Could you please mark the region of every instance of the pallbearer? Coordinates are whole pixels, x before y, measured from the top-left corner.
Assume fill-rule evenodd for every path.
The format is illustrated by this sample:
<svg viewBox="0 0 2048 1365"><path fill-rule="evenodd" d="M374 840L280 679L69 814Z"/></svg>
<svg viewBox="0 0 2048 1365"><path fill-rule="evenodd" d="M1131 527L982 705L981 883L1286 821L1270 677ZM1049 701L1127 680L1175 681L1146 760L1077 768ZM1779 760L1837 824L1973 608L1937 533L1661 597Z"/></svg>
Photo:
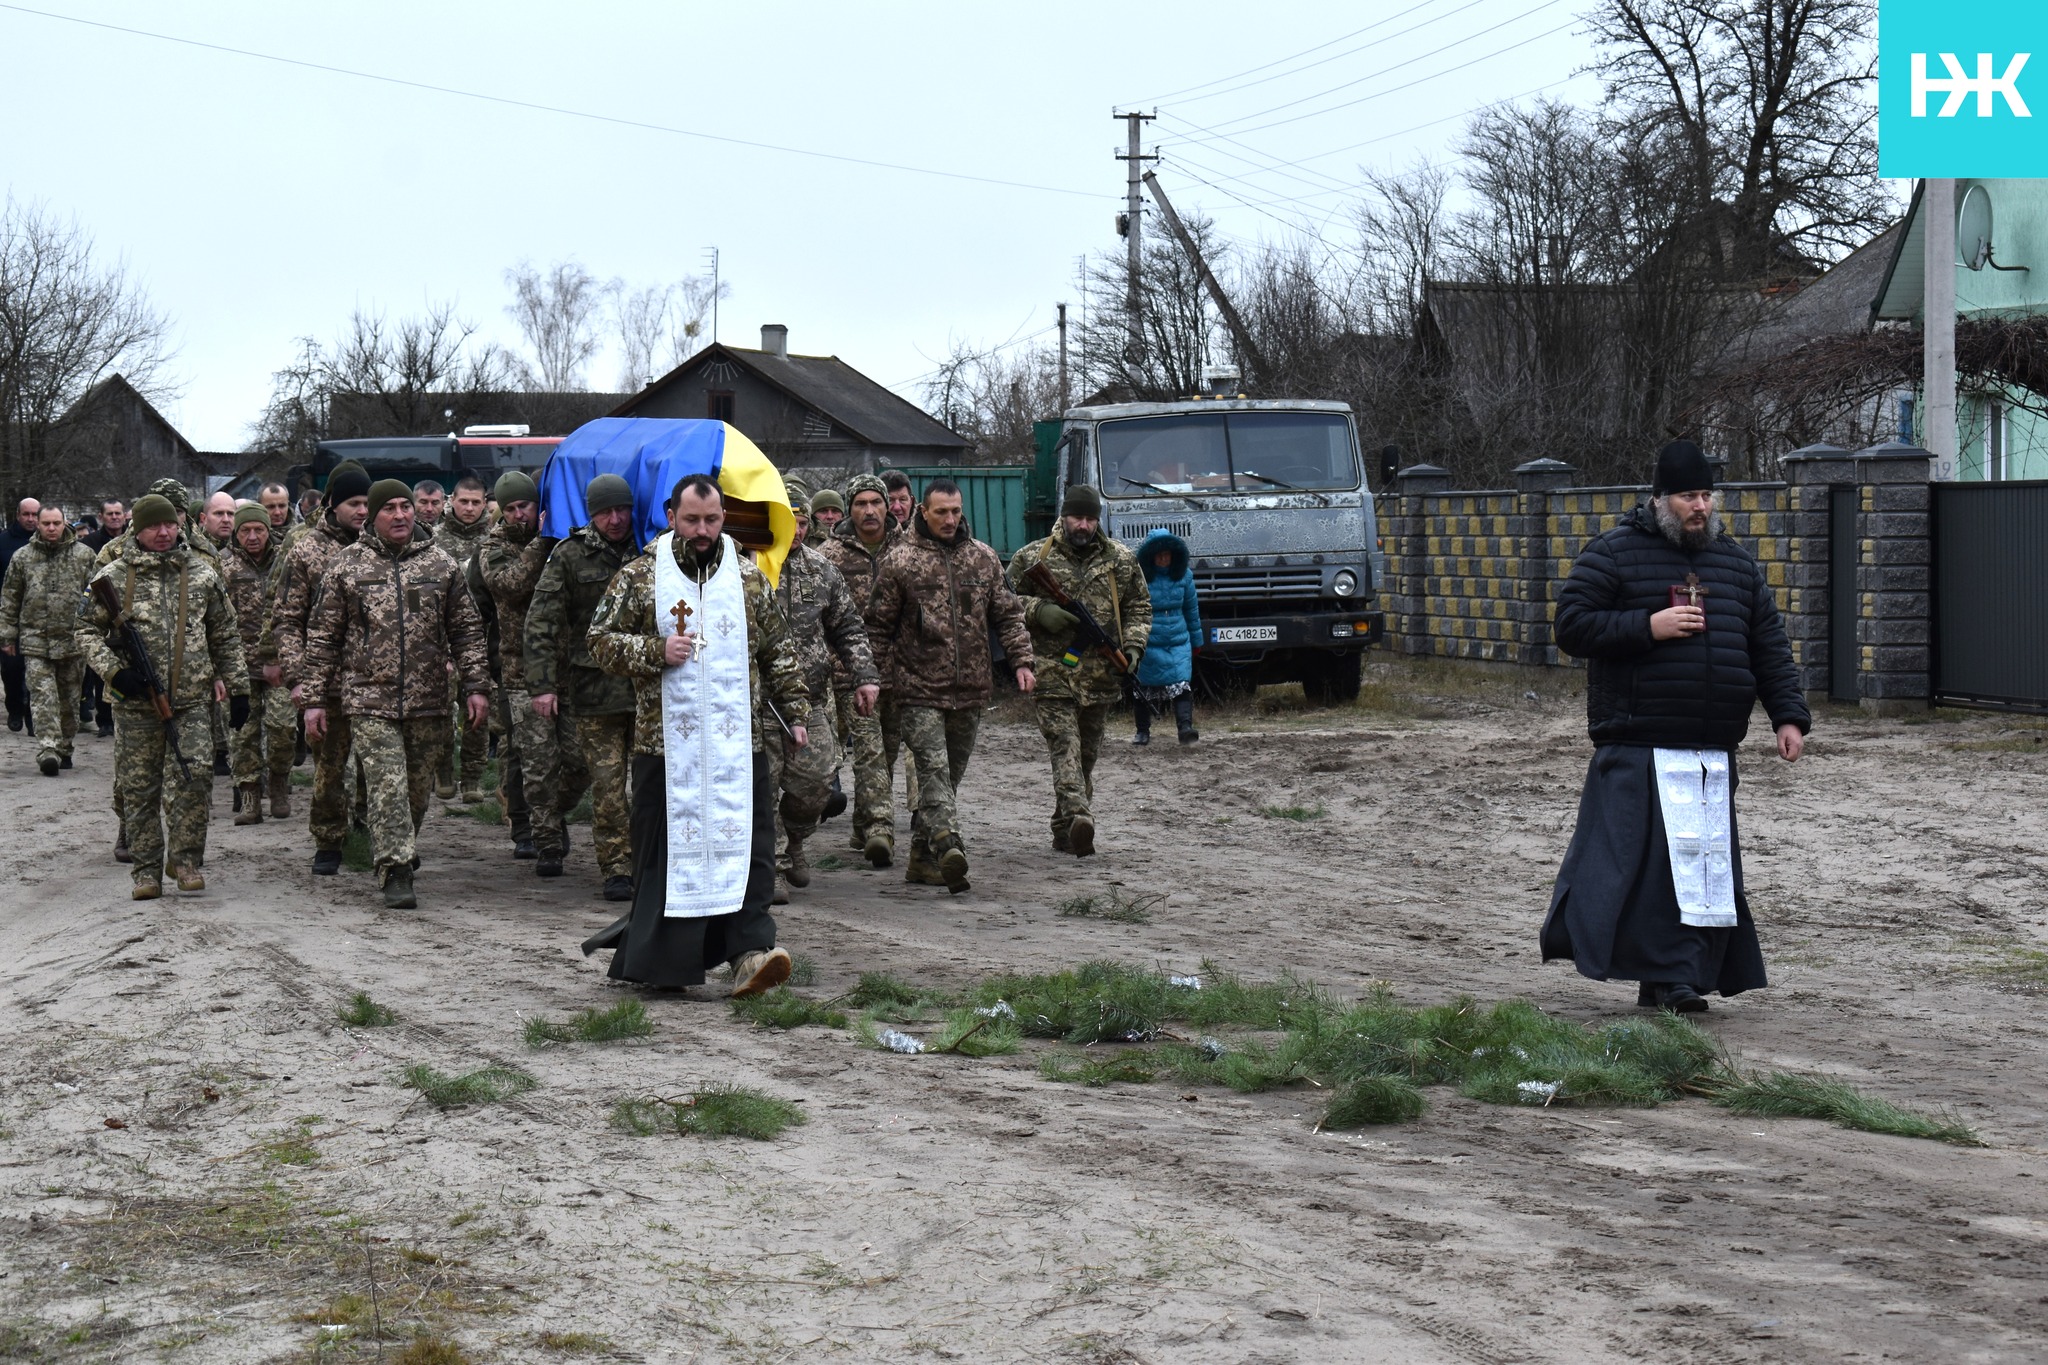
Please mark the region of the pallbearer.
<svg viewBox="0 0 2048 1365"><path fill-rule="evenodd" d="M1788 763L1798 760L1811 719L1772 593L1756 560L1721 529L1711 467L1697 445L1682 441L1665 446L1657 460L1651 500L1586 546L1557 600L1556 635L1561 649L1589 661L1587 707L1594 752L1574 832L1540 938L1544 959L1572 958L1583 976L1641 982L1638 1005L1705 1011L1707 992L1729 995L1767 985L1760 947L1744 891L1734 816L1735 754L1760 697L1775 729L1777 753Z"/></svg>
<svg viewBox="0 0 2048 1365"><path fill-rule="evenodd" d="M664 988L702 984L707 966L731 962L735 995L761 992L788 978L790 955L775 946L776 925L768 910L774 879L774 790L765 744L805 745L809 712L801 669L767 578L723 531L723 495L709 476L689 475L678 482L667 506L672 530L617 574L599 605L589 633L590 653L602 669L633 679L637 702L632 779L633 910L584 944L585 952L615 947L611 977Z"/></svg>

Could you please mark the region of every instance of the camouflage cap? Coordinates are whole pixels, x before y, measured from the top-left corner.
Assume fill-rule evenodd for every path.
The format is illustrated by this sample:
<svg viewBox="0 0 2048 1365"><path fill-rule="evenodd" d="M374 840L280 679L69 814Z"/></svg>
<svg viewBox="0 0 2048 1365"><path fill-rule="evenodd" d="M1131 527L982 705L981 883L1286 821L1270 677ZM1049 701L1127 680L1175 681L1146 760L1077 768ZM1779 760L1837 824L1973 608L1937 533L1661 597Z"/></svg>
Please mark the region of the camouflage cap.
<svg viewBox="0 0 2048 1365"><path fill-rule="evenodd" d="M168 501L174 510L185 508L193 501L191 492L178 480L166 477L156 480L149 486L148 494L159 496Z"/></svg>
<svg viewBox="0 0 2048 1365"><path fill-rule="evenodd" d="M848 506L861 493L870 492L887 499L887 487L878 476L864 474L855 476L848 482L845 493Z"/></svg>

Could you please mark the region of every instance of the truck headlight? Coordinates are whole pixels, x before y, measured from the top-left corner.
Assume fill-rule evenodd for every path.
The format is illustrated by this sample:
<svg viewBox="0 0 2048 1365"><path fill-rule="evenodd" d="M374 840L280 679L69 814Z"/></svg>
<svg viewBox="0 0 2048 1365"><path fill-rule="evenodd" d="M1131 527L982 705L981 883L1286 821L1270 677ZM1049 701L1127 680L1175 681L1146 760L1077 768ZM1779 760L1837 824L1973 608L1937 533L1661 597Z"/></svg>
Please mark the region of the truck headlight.
<svg viewBox="0 0 2048 1365"><path fill-rule="evenodd" d="M1333 594L1339 597L1350 597L1356 593L1358 586L1358 579L1353 571L1346 569L1338 572L1332 579L1331 588Z"/></svg>

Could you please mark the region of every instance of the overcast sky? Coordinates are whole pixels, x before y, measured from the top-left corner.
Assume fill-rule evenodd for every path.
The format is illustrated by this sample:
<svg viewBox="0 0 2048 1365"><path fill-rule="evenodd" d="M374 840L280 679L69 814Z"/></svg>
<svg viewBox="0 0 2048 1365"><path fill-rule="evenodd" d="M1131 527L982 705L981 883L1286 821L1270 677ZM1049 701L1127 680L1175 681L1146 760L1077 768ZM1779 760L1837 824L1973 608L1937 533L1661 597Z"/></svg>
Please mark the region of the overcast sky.
<svg viewBox="0 0 2048 1365"><path fill-rule="evenodd" d="M1362 166L1385 169L1448 156L1469 109L1532 90L1592 102L1598 87L1574 73L1591 55L1575 19L1587 0L1381 0L1326 3L745 4L355 0L343 5L39 0L54 19L1 4L0 179L6 192L75 219L136 274L176 328L181 395L166 413L201 449L239 449L298 336L332 337L356 306L402 315L447 298L489 337L516 345L502 274L515 261L576 258L598 276L648 284L699 272L716 245L731 293L720 314L723 340L756 346L761 323L787 324L792 351L836 355L908 396L954 340L992 346L1050 326L1056 301L1078 304L1076 257L1113 249L1124 180L1111 106L1160 109L1145 138L1167 155L1160 174L1181 209L1207 211L1232 238L1276 238L1343 213ZM920 174L522 108L190 45L197 42L754 143L950 173ZM609 354L592 367L590 387L611 389L620 378ZM146 30L182 43L72 21Z"/></svg>

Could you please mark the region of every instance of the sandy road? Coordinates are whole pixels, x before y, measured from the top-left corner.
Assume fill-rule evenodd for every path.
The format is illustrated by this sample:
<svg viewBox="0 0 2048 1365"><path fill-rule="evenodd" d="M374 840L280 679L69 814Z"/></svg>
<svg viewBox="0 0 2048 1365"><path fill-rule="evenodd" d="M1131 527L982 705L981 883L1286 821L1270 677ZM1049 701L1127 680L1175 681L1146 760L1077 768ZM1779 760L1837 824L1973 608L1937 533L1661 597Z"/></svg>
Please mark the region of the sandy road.
<svg viewBox="0 0 2048 1365"><path fill-rule="evenodd" d="M107 852L109 743L83 739L78 772L42 780L21 737L0 735L0 880L0 1358L219 1361L376 1359L375 1321L393 1341L425 1322L479 1360L1586 1361L2040 1360L2048 1347L2048 1058L2039 1011L2048 977L2047 731L1993 716L1920 725L1829 715L1796 769L1746 751L1741 798L1748 872L1775 988L1715 1007L1707 1022L1746 1061L1828 1071L1899 1102L1961 1112L1993 1145L1967 1150L1677 1104L1647 1111L1503 1109L1435 1090L1419 1124L1344 1134L1313 1132L1314 1094L1187 1092L1166 1083L1085 1090L1042 1080L1029 1050L989 1061L873 1053L836 1031L760 1032L731 1019L716 990L648 1000L659 1029L645 1044L527 1051L521 1020L617 999L574 944L604 919L580 830L568 878L543 892L494 831L438 812L426 829L419 912L382 912L363 876L311 879L304 823L233 829L219 788L207 895L136 906ZM852 866L823 872L781 918L784 943L816 960L821 997L869 970L957 985L987 970L1046 970L1097 957L1265 977L1290 968L1348 996L1383 978L1407 1001L1521 995L1576 1019L1624 1016L1634 993L1536 963L1535 930L1588 756L1574 698L1400 669L1367 690L1387 707L1206 716L1198 747L1112 745L1097 787L1103 855L1082 865L1047 848L1048 780L1036 731L1011 715L988 725L964 801L977 886L961 898ZM606 1124L614 1101L724 1080L802 1101L810 1122L772 1143L626 1137ZM510 1103L442 1114L397 1083L416 1061L453 1071L498 1062L530 1069L540 1087ZM1053 906L1091 883L1168 896L1145 926L1058 917ZM344 1029L334 1007L359 988L401 1013L394 1029ZM1294 804L1326 813L1297 823L1258 814Z"/></svg>

